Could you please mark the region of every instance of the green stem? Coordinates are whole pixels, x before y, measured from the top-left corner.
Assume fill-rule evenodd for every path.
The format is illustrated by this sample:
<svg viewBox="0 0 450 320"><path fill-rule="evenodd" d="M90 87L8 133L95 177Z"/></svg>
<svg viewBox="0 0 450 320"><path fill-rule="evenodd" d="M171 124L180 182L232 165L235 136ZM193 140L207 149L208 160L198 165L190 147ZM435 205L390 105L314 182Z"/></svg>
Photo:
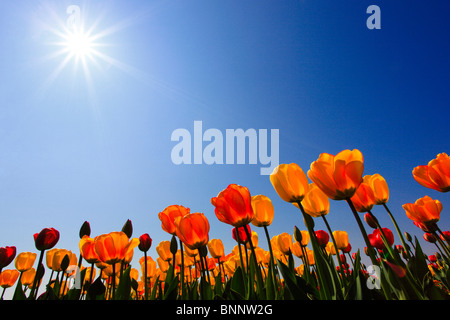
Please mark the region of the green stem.
<svg viewBox="0 0 450 320"><path fill-rule="evenodd" d="M148 288L147 265L147 253L148 252L144 251L144 284L145 296L145 300L148 300Z"/></svg>
<svg viewBox="0 0 450 320"><path fill-rule="evenodd" d="M361 220L350 198L347 198L346 200L348 204L349 205L362 234L368 250L369 256L372 262L372 264L376 266L379 265L375 257L375 251L369 240Z"/></svg>
<svg viewBox="0 0 450 320"><path fill-rule="evenodd" d="M405 249L408 259L410 258L410 254L408 249L407 251L407 246L406 242L398 225L394 217L385 203L382 204L390 217L394 225L399 236L403 246Z"/></svg>
<svg viewBox="0 0 450 320"><path fill-rule="evenodd" d="M29 296L31 299L35 299L35 295L36 295L38 290L37 285L39 279L38 279L40 275L39 273L40 271L39 269L42 263L44 252L46 250L41 250L39 260L36 269L36 273L35 277L33 281L33 286Z"/></svg>
<svg viewBox="0 0 450 320"><path fill-rule="evenodd" d="M243 257L242 253L240 239L239 234L238 230L239 231L237 227L236 228L236 237L238 245L239 253L240 257L241 267L245 273L246 271L246 269L243 262Z"/></svg>
<svg viewBox="0 0 450 320"><path fill-rule="evenodd" d="M338 263L340 267L340 272L342 276L342 281L346 281L343 279L346 279L343 266L339 255L339 250L331 228L326 218L325 219L325 215L321 215L323 219L330 234L333 244L335 248L336 253L336 257L338 261Z"/></svg>
<svg viewBox="0 0 450 320"><path fill-rule="evenodd" d="M183 244L180 238L179 240L180 245L181 263L181 268L180 272L181 276L182 292L182 298L184 295L185 291L185 287L184 270L184 259Z"/></svg>

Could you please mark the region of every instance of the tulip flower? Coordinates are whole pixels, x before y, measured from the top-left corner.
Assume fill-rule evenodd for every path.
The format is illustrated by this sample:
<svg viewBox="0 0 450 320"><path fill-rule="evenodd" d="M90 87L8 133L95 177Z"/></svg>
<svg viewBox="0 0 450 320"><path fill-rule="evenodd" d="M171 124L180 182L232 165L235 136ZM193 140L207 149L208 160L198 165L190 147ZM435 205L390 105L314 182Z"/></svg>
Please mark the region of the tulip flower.
<svg viewBox="0 0 450 320"><path fill-rule="evenodd" d="M424 196L423 198L417 199L415 203L408 203L403 205L403 209L404 208L409 219L416 222L427 225L431 225L439 221L440 217L440 213L443 207L439 200L434 200L428 196Z"/></svg>
<svg viewBox="0 0 450 320"><path fill-rule="evenodd" d="M343 250L347 248L349 244L349 240L348 235L346 231L341 231L335 230L337 231L333 231L333 236L336 242L336 245L339 250Z"/></svg>
<svg viewBox="0 0 450 320"><path fill-rule="evenodd" d="M289 164L281 164L275 168L270 176L270 180L275 190L280 197L282 199L287 202L295 203L303 200L304 197L308 189L308 180L306 175L299 165L295 163L291 163Z"/></svg>
<svg viewBox="0 0 450 320"><path fill-rule="evenodd" d="M18 270L14 269L6 269L8 270L3 270L1 274L0 275L0 286L5 289L13 286L17 280L20 274Z"/></svg>
<svg viewBox="0 0 450 320"><path fill-rule="evenodd" d="M170 249L170 241L162 241L156 246L156 250L159 256L163 261L167 261L167 262L172 260L172 255Z"/></svg>
<svg viewBox="0 0 450 320"><path fill-rule="evenodd" d="M148 233L141 235L139 238L139 243L138 247L140 251L145 252L147 252L150 248L152 244L152 240L149 235Z"/></svg>
<svg viewBox="0 0 450 320"><path fill-rule="evenodd" d="M248 232L251 232L250 226L248 224L243 227L237 228L233 228L232 231L232 238L239 243L245 244L246 243L249 241L246 230L245 230L246 228Z"/></svg>
<svg viewBox="0 0 450 320"><path fill-rule="evenodd" d="M53 228L44 228L41 232L34 234L35 245L38 250L41 251L50 249L54 247L59 240L60 235L58 230L57 230Z"/></svg>
<svg viewBox="0 0 450 320"><path fill-rule="evenodd" d="M268 226L272 223L274 216L274 209L271 199L264 195L256 195L251 197L251 204L254 214L253 220L250 222L257 227L261 227Z"/></svg>
<svg viewBox="0 0 450 320"><path fill-rule="evenodd" d="M382 228L383 233L382 234L380 230L379 229L375 229L372 234L368 235L372 246L380 250L384 249L385 245L383 241L383 234L386 238L386 240L389 246L391 246L394 242L394 238L393 234L391 230L387 228Z"/></svg>
<svg viewBox="0 0 450 320"><path fill-rule="evenodd" d="M230 184L227 188L221 191L217 196L212 198L211 202L214 207L216 216L220 221L231 225L238 228L250 223L254 217L254 213L251 204L251 196L248 188L234 184Z"/></svg>
<svg viewBox="0 0 450 320"><path fill-rule="evenodd" d="M424 240L430 243L435 243L437 240L436 236L433 233L425 232L423 236Z"/></svg>
<svg viewBox="0 0 450 320"><path fill-rule="evenodd" d="M108 234L103 234L94 238L94 249L97 254L98 258L103 262L108 264L113 265L122 261L127 253L128 250L136 247L139 243L138 239L134 238L131 242L125 233L121 231L119 232L115 231Z"/></svg>
<svg viewBox="0 0 450 320"><path fill-rule="evenodd" d="M351 198L352 203L354 204L356 211L361 212L367 212L371 210L375 204L375 196L373 190L368 184L363 182L360 185L357 189L355 193Z"/></svg>
<svg viewBox="0 0 450 320"><path fill-rule="evenodd" d="M329 238L329 237L328 233L323 230L318 230L314 232L316 233L315 234L317 239L318 244L322 247L324 247L328 244Z"/></svg>
<svg viewBox="0 0 450 320"><path fill-rule="evenodd" d="M162 224L162 229L168 233L172 235L176 235L176 227L174 222L176 218L185 216L186 215L190 213L190 209L180 205L171 205L167 207L164 210L158 214L158 216Z"/></svg>
<svg viewBox="0 0 450 320"><path fill-rule="evenodd" d="M32 285L36 272L35 268L31 268L23 272L20 278L21 284L28 287Z"/></svg>
<svg viewBox="0 0 450 320"><path fill-rule="evenodd" d="M222 240L218 239L212 239L207 243L208 250L212 257L216 259L219 259L225 255L224 252L224 246Z"/></svg>
<svg viewBox="0 0 450 320"><path fill-rule="evenodd" d="M347 150L342 151L335 156L327 153L322 153L317 160L312 163L308 172L308 177L330 198L334 200L342 200L351 198L358 188L362 181L362 176L364 168L363 157L360 151L356 149L351 151Z"/></svg>
<svg viewBox="0 0 450 320"><path fill-rule="evenodd" d="M4 247L1 247L0 250L0 273L2 269L10 264L14 259L16 255L16 247L14 246L8 246Z"/></svg>
<svg viewBox="0 0 450 320"><path fill-rule="evenodd" d="M442 192L446 192L450 191L450 160L449 156L445 153L439 153L436 158L429 161L428 165L421 165L414 168L412 173L415 180L420 184L425 187L436 190Z"/></svg>
<svg viewBox="0 0 450 320"><path fill-rule="evenodd" d="M386 203L389 199L389 189L386 181L380 174L376 173L377 174L369 175L365 175L363 178L363 182L368 185L372 189L374 197L374 201L376 205L381 205Z"/></svg>
<svg viewBox="0 0 450 320"><path fill-rule="evenodd" d="M327 195L314 183L310 183L308 186L308 190L302 202L303 207L306 213L313 217L318 217L326 215L329 213L330 205L329 199ZM294 203L295 206L298 206L298 203Z"/></svg>
<svg viewBox="0 0 450 320"><path fill-rule="evenodd" d="M97 254L95 250L95 239L91 238L87 235L86 235L81 238L81 239L79 243L79 247L82 257L90 264L98 262L100 259Z"/></svg>
<svg viewBox="0 0 450 320"><path fill-rule="evenodd" d="M28 252L21 252L15 259L15 265L16 269L20 272L24 272L32 268L36 259L37 255L36 253Z"/></svg>
<svg viewBox="0 0 450 320"><path fill-rule="evenodd" d="M288 255L291 251L291 247L293 243L291 234L286 233L280 233L277 238L278 248L283 254Z"/></svg>
<svg viewBox="0 0 450 320"><path fill-rule="evenodd" d="M198 249L204 246L208 243L209 239L209 232L210 226L208 221L206 217L203 213L192 213L186 215L182 217L177 218L176 225L176 235L185 245L191 249Z"/></svg>

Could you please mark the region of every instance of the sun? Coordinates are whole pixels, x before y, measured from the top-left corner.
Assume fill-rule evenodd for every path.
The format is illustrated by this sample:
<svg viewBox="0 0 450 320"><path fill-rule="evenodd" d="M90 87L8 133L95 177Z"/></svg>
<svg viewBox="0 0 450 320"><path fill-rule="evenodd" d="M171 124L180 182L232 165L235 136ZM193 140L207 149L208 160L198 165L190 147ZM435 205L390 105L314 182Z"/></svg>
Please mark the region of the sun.
<svg viewBox="0 0 450 320"><path fill-rule="evenodd" d="M81 31L73 30L75 31L70 31L64 36L65 40L62 44L68 54L76 58L80 58L84 59L84 58L92 56L94 52L95 43L92 37L88 34Z"/></svg>

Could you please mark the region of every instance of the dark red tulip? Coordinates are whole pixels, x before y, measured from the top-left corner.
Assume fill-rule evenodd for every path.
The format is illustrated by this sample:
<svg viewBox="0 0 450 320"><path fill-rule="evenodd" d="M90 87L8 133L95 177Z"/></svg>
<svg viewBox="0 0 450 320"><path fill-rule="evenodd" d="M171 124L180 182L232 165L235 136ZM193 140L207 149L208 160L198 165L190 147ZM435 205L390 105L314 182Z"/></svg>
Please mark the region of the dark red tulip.
<svg viewBox="0 0 450 320"><path fill-rule="evenodd" d="M41 251L53 248L59 240L60 235L58 230L57 230L53 228L44 228L38 233L34 234L35 245L37 249Z"/></svg>
<svg viewBox="0 0 450 320"><path fill-rule="evenodd" d="M369 226L374 229L378 228L377 227L377 220L375 216L370 212L368 212L364 215L364 219Z"/></svg>
<svg viewBox="0 0 450 320"><path fill-rule="evenodd" d="M323 230L316 230L315 233L318 243L320 246L325 247L329 241L329 237L328 233Z"/></svg>
<svg viewBox="0 0 450 320"><path fill-rule="evenodd" d="M350 253L352 248L351 244L349 243L347 247L341 251L345 252L343 253Z"/></svg>
<svg viewBox="0 0 450 320"><path fill-rule="evenodd" d="M146 233L142 235L139 238L140 244L139 242L138 248L143 252L147 252L150 248L152 244L152 240L149 235L149 234Z"/></svg>
<svg viewBox="0 0 450 320"><path fill-rule="evenodd" d="M433 233L431 233L426 232L423 236L424 240L431 243L435 243L437 240L437 239Z"/></svg>
<svg viewBox="0 0 450 320"><path fill-rule="evenodd" d="M1 247L0 250L0 270L5 267L9 265L14 259L16 255L16 247L14 246L7 246L5 247Z"/></svg>

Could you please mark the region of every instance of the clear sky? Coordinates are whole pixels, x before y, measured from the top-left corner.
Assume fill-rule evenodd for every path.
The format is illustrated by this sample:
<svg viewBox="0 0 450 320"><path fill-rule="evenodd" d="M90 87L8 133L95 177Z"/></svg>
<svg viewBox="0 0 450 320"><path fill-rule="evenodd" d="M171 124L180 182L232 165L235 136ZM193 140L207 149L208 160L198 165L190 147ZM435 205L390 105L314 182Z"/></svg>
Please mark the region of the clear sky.
<svg viewBox="0 0 450 320"><path fill-rule="evenodd" d="M171 237L161 229L157 214L170 204L179 204L206 215L211 224L210 238L222 238L228 253L235 244L231 237L231 227L216 220L210 199L232 182L247 186L252 194L264 194L273 200L276 218L269 230L272 236L284 232L292 233L294 225L305 230L299 210L278 198L267 175L260 175L261 164L173 164L170 151L178 143L170 140L173 131L183 127L193 135L194 121L202 121L203 129L217 129L225 135L226 129L279 129L279 163L297 162L306 172L322 151L335 154L344 149L359 149L365 157L365 174L380 173L388 181L391 197L388 204L403 230L417 236L430 255L436 248L422 240L422 234L405 215L402 205L428 194L443 203L440 225L443 230L449 230L450 195L427 189L415 182L411 173L415 166L427 163L440 152L450 153L448 131L449 109L450 45L447 1L399 1L221 0L81 1L22 0L0 2L0 213L1 220L0 246L16 246L18 251L36 251L32 235L47 226L60 230L61 238L56 247L70 249L78 254L78 231L84 221L90 221L93 236L119 230L128 218L133 222L135 237L148 232L155 242L149 254L156 259L156 244ZM84 26L92 38L91 52L83 58L69 57L62 42L67 34L67 7L78 4ZM328 220L333 230L346 230L355 249L364 247L362 236L346 203L332 201ZM374 3L381 8L381 29L368 30L366 8ZM372 210L383 226L393 229L396 243L400 243L389 218L381 206ZM258 232L260 246L267 249L263 230L252 228ZM326 229L322 221L316 219L316 229ZM142 254L136 248L134 268Z"/></svg>

